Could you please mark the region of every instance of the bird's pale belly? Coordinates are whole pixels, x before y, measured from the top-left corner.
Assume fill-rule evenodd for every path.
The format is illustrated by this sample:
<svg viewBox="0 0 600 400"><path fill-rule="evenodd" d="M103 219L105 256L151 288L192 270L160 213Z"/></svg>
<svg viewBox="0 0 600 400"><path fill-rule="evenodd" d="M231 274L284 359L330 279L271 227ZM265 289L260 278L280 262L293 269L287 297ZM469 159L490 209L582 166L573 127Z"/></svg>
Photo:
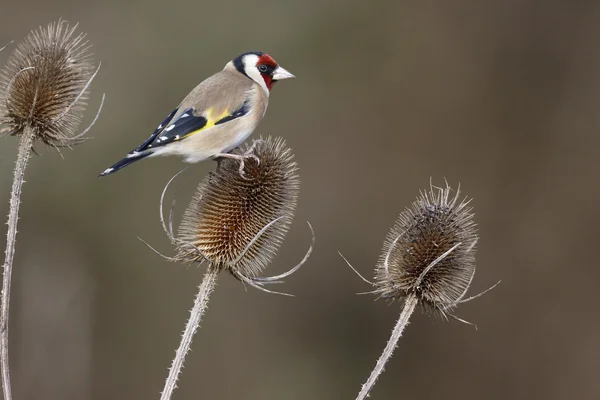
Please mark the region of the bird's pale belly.
<svg viewBox="0 0 600 400"><path fill-rule="evenodd" d="M176 155L183 157L185 162L192 163L200 162L204 160L212 158L215 154L228 152L242 144L254 131L256 124L248 124L249 121L239 121L236 127L224 125L222 126L215 126L186 138L180 142L176 142L164 148L157 149L153 156Z"/></svg>

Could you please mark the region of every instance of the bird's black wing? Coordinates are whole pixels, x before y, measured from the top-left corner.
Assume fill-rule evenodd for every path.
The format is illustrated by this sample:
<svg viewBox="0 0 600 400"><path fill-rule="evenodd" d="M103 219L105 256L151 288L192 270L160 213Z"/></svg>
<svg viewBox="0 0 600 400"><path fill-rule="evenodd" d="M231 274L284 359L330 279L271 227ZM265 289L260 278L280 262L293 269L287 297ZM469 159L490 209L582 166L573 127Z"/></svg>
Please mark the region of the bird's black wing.
<svg viewBox="0 0 600 400"><path fill-rule="evenodd" d="M209 119L202 115L196 115L200 113L192 108L185 109L182 113L178 113L178 109L172 112L146 141L135 150L135 152L140 152L163 146L200 132L204 129L217 125L222 124L241 117L245 115L249 112L249 105L247 100L240 107L232 112L227 112L214 119Z"/></svg>
<svg viewBox="0 0 600 400"><path fill-rule="evenodd" d="M193 132L200 130L206 126L208 120L204 117L194 115L193 109L189 108L181 113L178 117L173 120L173 116L177 114L178 109L174 110L159 126L147 140L133 151L140 152L162 146L181 139Z"/></svg>
<svg viewBox="0 0 600 400"><path fill-rule="evenodd" d="M177 108L171 112L161 123L150 136L150 137L134 150L135 151L139 152L145 150L149 144L153 141L166 125L173 117L177 112L178 110Z"/></svg>

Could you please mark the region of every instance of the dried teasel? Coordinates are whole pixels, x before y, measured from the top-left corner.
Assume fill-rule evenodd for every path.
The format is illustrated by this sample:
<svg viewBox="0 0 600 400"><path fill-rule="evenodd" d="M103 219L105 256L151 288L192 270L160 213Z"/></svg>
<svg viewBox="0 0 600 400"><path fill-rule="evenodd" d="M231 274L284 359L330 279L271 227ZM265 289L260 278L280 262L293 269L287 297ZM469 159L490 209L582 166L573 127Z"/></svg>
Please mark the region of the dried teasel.
<svg viewBox="0 0 600 400"><path fill-rule="evenodd" d="M213 265L230 271L235 275L241 274L252 278L260 273L272 259L281 243L291 223L296 206L299 189L299 179L292 153L283 140L269 138L265 141L259 141L256 150L260 162L251 159L245 163L244 177L238 171L239 162L232 159L220 160L217 171L210 174L199 187L191 203L185 213L179 229L178 242L192 244L192 246L179 246L179 259L186 261L197 261L204 258Z"/></svg>
<svg viewBox="0 0 600 400"><path fill-rule="evenodd" d="M8 328L11 280L17 231L18 216L25 170L36 140L57 148L79 143L98 118L104 99L103 95L98 112L89 127L79 134L75 133L85 110L89 85L97 73L90 61L89 46L84 34L75 35L76 26L71 28L65 21L60 20L44 28L34 31L20 44L9 58L6 65L0 72L0 125L5 125L0 131L0 135L9 133L20 137L11 195L5 256L0 313L0 369L4 399L12 400L8 356Z"/></svg>
<svg viewBox="0 0 600 400"><path fill-rule="evenodd" d="M24 134L27 129L34 138L54 147L63 147L79 143L98 117L102 104L92 124L80 134L76 133L86 107L88 98L88 88L98 71L91 62L90 45L84 33L76 34L77 25L70 27L66 21L60 20L32 32L15 50L0 73L0 124L7 125L1 132L16 135Z"/></svg>
<svg viewBox="0 0 600 400"><path fill-rule="evenodd" d="M199 186L193 199L185 212L177 234L173 230L173 206L167 222L163 215L163 203L166 190L177 175L171 179L163 191L161 198L161 219L165 232L175 246L178 255L171 257L166 257L169 261L207 263L208 267L191 312L162 394L161 400L170 399L186 354L190 348L192 338L198 326L219 273L224 269L246 284L269 293L285 294L265 289L263 285L278 283L298 270L308 259L314 246L315 238L312 226L308 224L312 234L312 243L302 261L292 269L280 275L269 277L258 276L273 258L290 226L296 206L299 189L299 180L296 163L290 150L281 138L269 138L257 140L252 146L246 145L234 150L233 154L242 154L254 150L256 157L245 162L244 175L240 174L238 161L233 159L221 159L216 170L210 173Z"/></svg>
<svg viewBox="0 0 600 400"><path fill-rule="evenodd" d="M459 201L460 188L450 199L451 187L444 188L430 188L430 192L422 192L410 208L406 208L400 215L388 234L376 271L375 286L383 298L403 299L413 293L426 308L444 312L457 305L463 298L474 276L475 270L475 255L478 235L470 200Z"/></svg>
<svg viewBox="0 0 600 400"><path fill-rule="evenodd" d="M205 262L218 271L226 270L245 283L264 291L272 293L261 286L267 283L275 283L297 271L310 256L314 243L314 231L308 222L313 238L313 243L300 263L284 274L273 277L260 277L256 276L272 261L289 228L295 211L299 189L299 180L296 163L293 159L293 154L281 138L269 138L256 140L252 146L246 145L233 150L233 154L242 154L254 146L257 158L246 161L243 176L239 172L239 161L232 159L220 159L217 169L209 174L199 185L195 194L184 214L177 235L173 233L172 206L168 224L162 213L165 192L178 174L171 179L163 191L161 198L161 219L165 232L176 247L177 255L173 257L165 257L171 262Z"/></svg>
<svg viewBox="0 0 600 400"><path fill-rule="evenodd" d="M374 283L358 275L376 289L371 292L384 298L404 301L404 307L388 343L375 368L359 393L357 400L366 399L391 355L417 304L421 304L426 310L432 310L466 323L449 312L458 305L478 297L490 290L498 284L475 296L464 298L475 275L475 254L478 235L470 200L464 199L459 202L460 188L452 198L451 189L447 184L445 188L438 188L430 185L430 190L422 192L413 205L402 212L388 234L376 270Z"/></svg>

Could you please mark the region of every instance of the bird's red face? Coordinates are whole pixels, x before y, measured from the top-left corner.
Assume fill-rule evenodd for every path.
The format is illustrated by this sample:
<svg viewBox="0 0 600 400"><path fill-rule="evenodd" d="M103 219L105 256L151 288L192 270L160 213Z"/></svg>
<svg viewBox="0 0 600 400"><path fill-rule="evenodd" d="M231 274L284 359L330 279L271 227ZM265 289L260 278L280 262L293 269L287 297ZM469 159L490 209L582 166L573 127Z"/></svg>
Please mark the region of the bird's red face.
<svg viewBox="0 0 600 400"><path fill-rule="evenodd" d="M238 70L259 84L269 93L276 81L287 79L294 78L295 76L277 64L277 63L272 57L265 53L259 52L250 52L241 55L234 60L234 64Z"/></svg>
<svg viewBox="0 0 600 400"><path fill-rule="evenodd" d="M268 89L271 90L273 85L276 81L273 78L273 73L278 66L276 62L272 57L267 54L263 54L263 55L259 57L256 63L256 67L263 79Z"/></svg>

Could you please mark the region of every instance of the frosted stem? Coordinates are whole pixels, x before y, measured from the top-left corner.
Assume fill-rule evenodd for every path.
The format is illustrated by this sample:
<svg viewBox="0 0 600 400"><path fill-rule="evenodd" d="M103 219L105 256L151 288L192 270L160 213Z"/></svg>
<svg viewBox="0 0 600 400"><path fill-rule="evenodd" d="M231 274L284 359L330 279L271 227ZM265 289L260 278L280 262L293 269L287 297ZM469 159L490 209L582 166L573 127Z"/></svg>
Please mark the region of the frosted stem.
<svg viewBox="0 0 600 400"><path fill-rule="evenodd" d="M404 329L408 325L410 317L414 311L418 302L417 298L413 293L406 298L404 307L401 313L384 350L377 362L366 383L362 386L361 390L356 399L357 400L362 400L366 399L375 384L377 379L384 369L386 363L392 355L402 334Z"/></svg>
<svg viewBox="0 0 600 400"><path fill-rule="evenodd" d="M34 138L34 131L30 128L25 128L21 135L17 159L14 171L14 176L10 201L10 209L8 219L7 243L5 253L5 258L1 299L0 324L0 366L2 378L2 384L4 400L12 400L9 365L8 342L9 305L13 262L15 251L15 246L17 231L17 226L22 186L24 182L24 174L30 156Z"/></svg>
<svg viewBox="0 0 600 400"><path fill-rule="evenodd" d="M207 307L210 295L215 287L216 281L218 274L218 269L214 267L209 266L199 287L199 290L194 302L194 306L190 312L190 316L186 324L179 347L176 351L176 355L169 370L169 372L160 400L170 400L173 392L177 386L178 377L183 366L186 355L190 350L193 337L200 324L203 315Z"/></svg>

